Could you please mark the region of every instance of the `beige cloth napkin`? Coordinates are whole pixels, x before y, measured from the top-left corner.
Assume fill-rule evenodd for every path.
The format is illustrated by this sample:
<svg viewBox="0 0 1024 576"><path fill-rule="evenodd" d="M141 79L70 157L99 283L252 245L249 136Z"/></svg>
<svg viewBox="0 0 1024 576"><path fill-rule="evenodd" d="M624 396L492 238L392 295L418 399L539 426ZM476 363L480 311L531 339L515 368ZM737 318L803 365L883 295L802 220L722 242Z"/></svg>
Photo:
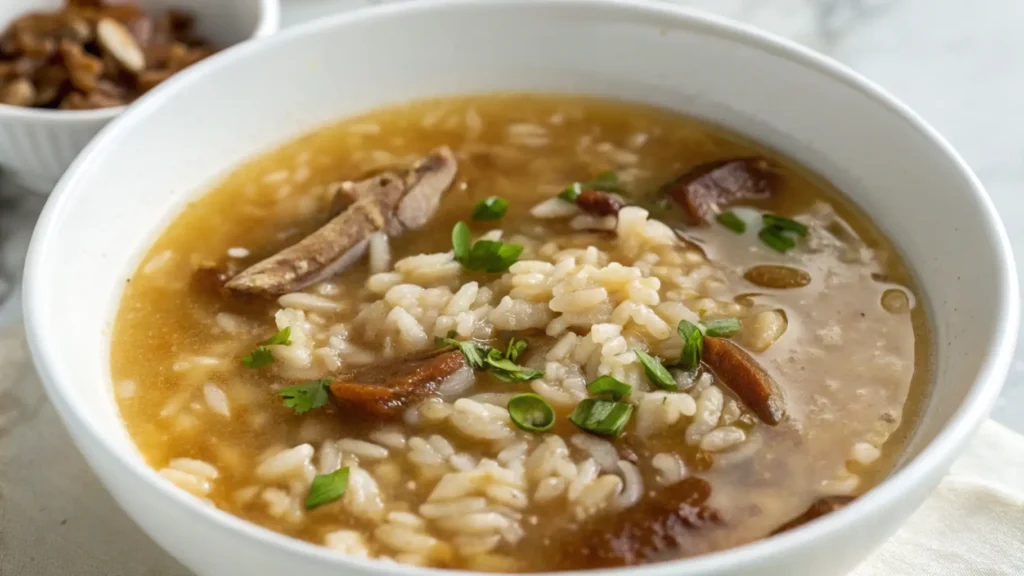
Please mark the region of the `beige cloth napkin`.
<svg viewBox="0 0 1024 576"><path fill-rule="evenodd" d="M189 572L160 549L124 515L95 478L70 441L56 413L48 403L28 356L21 327L0 333L0 576L187 576ZM850 576L1024 576L1024 438L994 422L987 422L937 490L905 527Z"/></svg>

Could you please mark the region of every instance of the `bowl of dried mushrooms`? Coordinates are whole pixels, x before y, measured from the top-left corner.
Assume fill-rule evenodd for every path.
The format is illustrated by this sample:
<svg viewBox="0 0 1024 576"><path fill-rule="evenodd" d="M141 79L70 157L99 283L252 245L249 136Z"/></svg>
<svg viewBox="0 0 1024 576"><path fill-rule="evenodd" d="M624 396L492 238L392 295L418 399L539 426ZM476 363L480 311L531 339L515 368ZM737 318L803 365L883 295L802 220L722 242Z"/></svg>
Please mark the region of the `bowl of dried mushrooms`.
<svg viewBox="0 0 1024 576"><path fill-rule="evenodd" d="M31 190L47 194L80 151L98 131L127 106L177 72L231 45L276 32L279 22L278 0L235 0L228 2L199 0L5 0L0 8L0 168Z"/></svg>

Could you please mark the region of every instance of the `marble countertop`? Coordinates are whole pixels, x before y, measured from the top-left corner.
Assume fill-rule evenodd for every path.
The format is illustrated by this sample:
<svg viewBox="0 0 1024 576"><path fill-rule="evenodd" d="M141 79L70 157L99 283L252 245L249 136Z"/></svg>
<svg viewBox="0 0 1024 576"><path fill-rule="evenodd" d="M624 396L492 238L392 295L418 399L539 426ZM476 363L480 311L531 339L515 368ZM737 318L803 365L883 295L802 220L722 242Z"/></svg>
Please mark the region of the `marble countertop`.
<svg viewBox="0 0 1024 576"><path fill-rule="evenodd" d="M675 0L685 4L743 21L792 39L838 59L885 87L920 113L955 145L985 184L1008 227L1019 269L1024 270L1024 211L1024 117L1019 104L1024 101L1024 72L1017 66L1024 58L1024 34L1020 34L1020 23L1024 21L1024 3L1019 0L989 0L967 3L962 0ZM44 199L17 189L0 177L0 297L9 290L14 292L0 308L0 326L18 320L19 307L16 289L29 233ZM1024 433L1024 346L1018 346L1017 360L993 415L995 419ZM380 3L384 0L282 0L283 24L288 26L333 12Z"/></svg>

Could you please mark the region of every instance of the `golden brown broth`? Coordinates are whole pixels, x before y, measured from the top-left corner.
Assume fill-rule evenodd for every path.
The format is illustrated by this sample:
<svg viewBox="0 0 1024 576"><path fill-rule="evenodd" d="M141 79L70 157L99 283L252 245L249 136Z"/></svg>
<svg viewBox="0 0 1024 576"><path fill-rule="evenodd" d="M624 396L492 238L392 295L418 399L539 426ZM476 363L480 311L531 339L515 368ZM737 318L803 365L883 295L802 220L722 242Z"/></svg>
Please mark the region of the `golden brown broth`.
<svg viewBox="0 0 1024 576"><path fill-rule="evenodd" d="M660 185L695 165L717 159L757 155L774 159L783 177L780 192L761 207L786 215L805 214L816 201L827 200L876 255L879 265L842 263L829 253L772 254L718 226L686 231L728 275L733 297L758 291L742 280L743 271L756 264L785 263L811 271L812 285L796 291L766 291L752 300L759 306L784 309L790 326L781 339L757 358L783 387L791 418L775 428L756 424L762 445L755 459L696 472L714 485L712 503L723 511L728 525L696 550L718 549L761 538L829 491L821 483L846 466L861 477L858 494L877 484L891 469L922 406L927 388L930 344L922 304L908 314L886 313L880 302L883 291L896 285L919 295L903 262L883 236L826 182L787 159L724 130L687 117L639 105L571 97L513 95L474 97L423 102L375 112L315 131L237 169L211 191L186 207L150 250L146 263L166 252L174 255L156 271L134 273L126 289L113 333L112 370L115 382L134 381L135 396L119 399L122 415L143 456L158 469L174 458L191 457L213 463L221 471L209 497L221 509L287 534L320 544L325 533L343 527L366 527L331 505L313 511L299 524L273 518L258 499L239 503L238 490L259 484L252 473L267 450L338 437L365 437L367 423L346 420L330 409L296 416L269 389L280 380L272 369L248 370L236 360L273 331L273 302L223 300L188 281L200 261L222 262L230 247L246 247L254 254L243 261L247 265L291 243L327 220L331 203L326 184L341 180L354 180L383 167L399 166L439 145L450 145L460 156L459 178L430 226L390 242L396 257L449 250L451 227L485 197L499 194L512 202L500 225L507 232L536 233L537 226L527 211L558 187L615 167L605 155L576 153L581 137L624 146L635 133L646 133L630 193L648 203ZM518 121L545 124L553 135L549 146L535 150L508 146L505 127ZM556 534L567 522L563 508L528 509L541 527L508 553L528 559L525 548L545 534ZM406 503L413 512L429 491L430 483L406 484L415 472L400 464L401 481L384 487L389 502ZM230 419L201 409L203 383L212 381L228 391L231 403ZM654 438L643 450L648 455L668 449L684 455L692 471L700 467L695 451L682 445L681 433ZM868 438L886 439L881 459L870 465L847 464L853 443ZM244 336L224 334L214 318L220 311L243 315L250 326ZM364 263L337 280L343 292L359 293L368 275ZM465 112L473 107L485 126L478 135L466 134ZM217 358L216 366L185 367L181 362L193 357ZM679 216L670 209L652 212L670 224L679 224ZM841 328L841 341L827 344L831 322ZM541 560L526 562L515 569L549 569ZM453 554L436 564L469 567ZM562 420L554 431L569 436L574 428ZM483 389L500 389L501 383L480 380ZM471 443L451 439L462 450L473 450ZM284 182L266 175L289 170ZM297 174L296 165L309 165L308 175ZM644 470L646 486L654 486L650 470ZM871 280L872 273L884 275L886 282ZM587 236L583 244L606 242ZM175 403L186 408L169 415ZM903 367L887 371L888 361Z"/></svg>

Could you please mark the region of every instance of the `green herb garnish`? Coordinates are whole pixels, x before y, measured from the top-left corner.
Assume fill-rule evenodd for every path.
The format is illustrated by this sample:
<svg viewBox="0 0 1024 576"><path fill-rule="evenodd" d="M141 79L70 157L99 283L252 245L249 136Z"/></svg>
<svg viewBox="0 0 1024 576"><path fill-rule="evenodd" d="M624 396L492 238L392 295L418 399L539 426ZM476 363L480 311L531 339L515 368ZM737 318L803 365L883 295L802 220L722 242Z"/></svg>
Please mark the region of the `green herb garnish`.
<svg viewBox="0 0 1024 576"><path fill-rule="evenodd" d="M526 341L513 338L509 342L504 353L499 349L492 348L486 345L472 341L463 341L455 340L453 332L448 338L438 339L440 345L454 346L460 349L468 364L475 370L486 370L490 372L497 378L507 382L521 382L533 380L543 376L543 371L535 370L517 365L515 361L527 347Z"/></svg>
<svg viewBox="0 0 1024 576"><path fill-rule="evenodd" d="M486 354L486 349L482 349L481 345L473 341L460 341L453 338L455 332L451 332L447 338L440 338L437 340L440 345L453 346L459 348L465 358L468 365L475 370L481 370L485 368L484 358Z"/></svg>
<svg viewBox="0 0 1024 576"><path fill-rule="evenodd" d="M472 219L477 221L496 220L504 216L507 211L509 204L507 200L497 196L491 196L477 203L472 213Z"/></svg>
<svg viewBox="0 0 1024 576"><path fill-rule="evenodd" d="M452 233L452 241L454 256L455 260L461 262L468 258L472 243L471 234L468 225L461 221L454 226Z"/></svg>
<svg viewBox="0 0 1024 576"><path fill-rule="evenodd" d="M343 467L331 473L314 476L305 504L306 509L312 509L339 499L344 493L347 487L349 475L349 467Z"/></svg>
<svg viewBox="0 0 1024 576"><path fill-rule="evenodd" d="M763 226L757 236L769 247L779 252L787 252L796 246L796 237L805 237L808 233L807 226L791 219L771 214L762 214Z"/></svg>
<svg viewBox="0 0 1024 576"><path fill-rule="evenodd" d="M528 342L524 340L511 337L508 343L505 356L508 360L515 362L518 358L528 347Z"/></svg>
<svg viewBox="0 0 1024 576"><path fill-rule="evenodd" d="M241 361L246 367L254 369L263 367L274 362L273 353L266 347L272 345L291 345L290 336L290 327L286 327L269 338L259 343L255 349L249 354L243 357Z"/></svg>
<svg viewBox="0 0 1024 576"><path fill-rule="evenodd" d="M469 229L465 223L460 221L453 227L452 238L454 258L465 268L469 270L497 273L507 271L511 265L515 263L523 250L523 246L514 244L507 244L499 241L481 240L471 244L471 237Z"/></svg>
<svg viewBox="0 0 1024 576"><path fill-rule="evenodd" d="M490 372L497 378L507 382L523 382L537 379L543 376L544 372L523 367L518 365L513 361L505 357L499 349L490 349L484 359Z"/></svg>
<svg viewBox="0 0 1024 576"><path fill-rule="evenodd" d="M677 332L682 339L684 344L681 356L678 364L680 368L687 371L691 371L695 370L699 367L703 351L703 335L697 326L685 320L681 320L677 328Z"/></svg>
<svg viewBox="0 0 1024 576"><path fill-rule="evenodd" d="M648 354L642 350L636 349L635 352L641 363L650 382L659 388L670 391L676 391L678 388L678 384L671 374L657 358Z"/></svg>
<svg viewBox="0 0 1024 576"><path fill-rule="evenodd" d="M276 393L284 399L285 406L294 409L297 414L302 414L325 405L328 401L328 388L333 381L332 379L320 379L317 380L280 389Z"/></svg>
<svg viewBox="0 0 1024 576"><path fill-rule="evenodd" d="M624 191L618 179L617 173L613 171L608 171L599 174L595 177L587 181L581 182L574 182L558 194L558 198L574 204L576 200L583 191L588 190L593 190L605 192L622 193Z"/></svg>
<svg viewBox="0 0 1024 576"><path fill-rule="evenodd" d="M628 422L633 410L632 405L624 402L588 398L581 401L570 415L569 420L585 431L604 436L618 436Z"/></svg>
<svg viewBox="0 0 1024 576"><path fill-rule="evenodd" d="M726 211L717 215L716 220L724 227L738 234L744 234L747 226L745 221L741 219L732 211Z"/></svg>
<svg viewBox="0 0 1024 576"><path fill-rule="evenodd" d="M736 318L721 318L704 322L706 334L713 337L730 337L741 329L740 321Z"/></svg>
<svg viewBox="0 0 1024 576"><path fill-rule="evenodd" d="M595 396L607 396L616 401L621 399L630 395L632 387L624 383L609 375L604 375L587 384L586 387L589 393Z"/></svg>
<svg viewBox="0 0 1024 576"><path fill-rule="evenodd" d="M511 420L521 429L531 432L542 432L550 429L555 424L555 413L553 409L541 396L531 393L515 395L509 401L507 406Z"/></svg>

